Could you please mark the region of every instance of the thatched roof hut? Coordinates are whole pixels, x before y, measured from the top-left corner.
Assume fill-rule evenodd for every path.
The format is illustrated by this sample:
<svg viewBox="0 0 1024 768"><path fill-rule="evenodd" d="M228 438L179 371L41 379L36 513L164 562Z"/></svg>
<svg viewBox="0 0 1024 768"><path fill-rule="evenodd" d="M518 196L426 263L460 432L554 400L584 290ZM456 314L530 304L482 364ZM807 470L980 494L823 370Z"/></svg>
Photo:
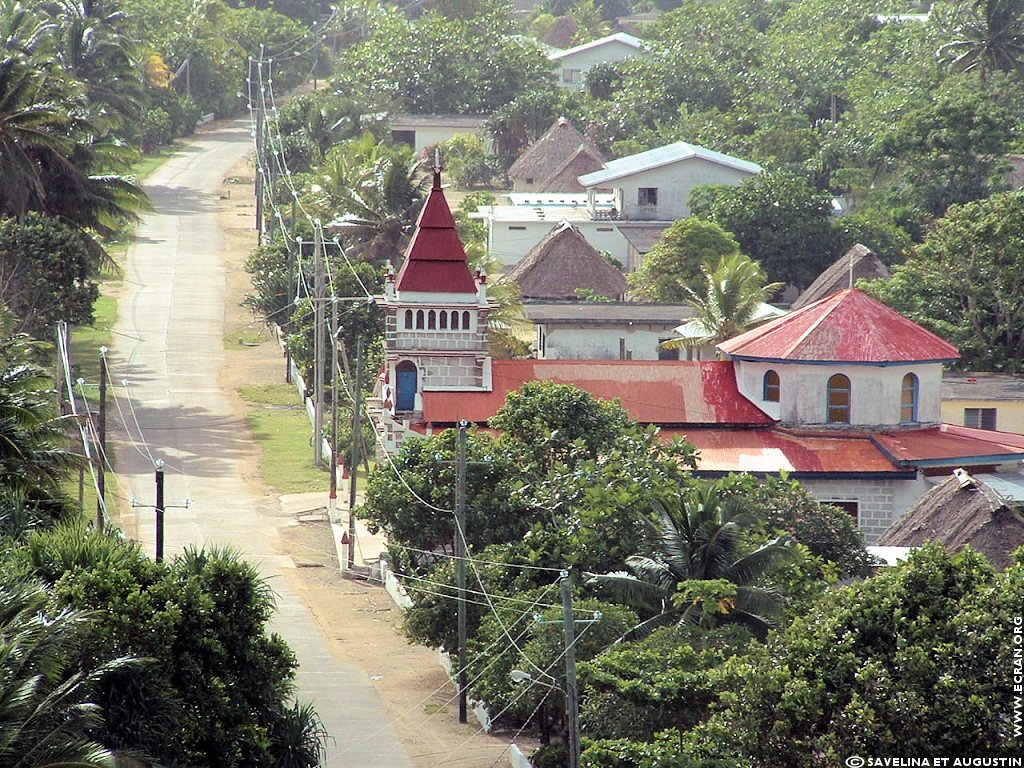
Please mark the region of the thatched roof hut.
<svg viewBox="0 0 1024 768"><path fill-rule="evenodd" d="M627 290L626 277L602 256L577 229L566 221L553 229L510 270L501 277L502 282L515 282L520 288L523 299L571 300L580 298L580 290L619 300Z"/></svg>
<svg viewBox="0 0 1024 768"><path fill-rule="evenodd" d="M880 546L912 547L921 545L928 540L940 542L948 549L955 551L967 545L985 554L996 568L1005 568L1011 564L1010 553L1024 545L1024 518L1020 510L1021 504L1004 498L990 486L962 470L958 471L933 488L921 498L884 532L877 542Z"/></svg>
<svg viewBox="0 0 1024 768"><path fill-rule="evenodd" d="M564 118L560 118L515 161L508 171L515 192L584 192L585 188L578 182L577 176L603 169L605 160L598 149ZM554 176L560 179L555 187L550 181Z"/></svg>
<svg viewBox="0 0 1024 768"><path fill-rule="evenodd" d="M890 270L872 251L862 244L855 244L815 279L808 288L803 291L790 307L795 310L819 300L836 292L848 288L859 279L872 280L891 276Z"/></svg>

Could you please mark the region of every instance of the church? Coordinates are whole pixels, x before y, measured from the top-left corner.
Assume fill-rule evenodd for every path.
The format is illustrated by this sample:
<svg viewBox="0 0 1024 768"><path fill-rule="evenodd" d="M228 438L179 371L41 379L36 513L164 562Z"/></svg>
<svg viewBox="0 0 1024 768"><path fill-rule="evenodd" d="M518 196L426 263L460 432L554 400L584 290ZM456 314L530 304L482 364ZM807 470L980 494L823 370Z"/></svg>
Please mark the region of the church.
<svg viewBox="0 0 1024 768"><path fill-rule="evenodd" d="M437 174L399 271L389 275L381 302L386 312L385 362L371 410L385 447L395 452L406 437L432 434L465 420L484 427L511 391L534 379L574 385L602 399L617 399L635 421L656 426L666 439L683 438L699 449L698 474L713 477L741 471L761 476L783 472L800 482L819 500L840 506L855 516L869 544L931 487L962 466L974 474L997 473L1018 478L1024 455L1024 436L940 423L942 366L959 358L958 349L856 289L841 290L718 345L724 359L711 361L494 359L489 355L488 328L493 307L487 296L487 275L472 273Z"/></svg>

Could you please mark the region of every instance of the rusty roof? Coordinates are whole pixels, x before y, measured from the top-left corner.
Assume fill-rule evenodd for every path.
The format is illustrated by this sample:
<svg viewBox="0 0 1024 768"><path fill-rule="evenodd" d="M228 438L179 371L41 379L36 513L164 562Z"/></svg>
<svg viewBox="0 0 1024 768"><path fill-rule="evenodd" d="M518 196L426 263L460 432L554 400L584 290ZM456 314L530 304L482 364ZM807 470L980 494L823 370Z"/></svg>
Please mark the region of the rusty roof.
<svg viewBox="0 0 1024 768"><path fill-rule="evenodd" d="M455 223L441 187L440 173L436 171L432 189L417 221L416 229L405 253L405 258L396 280L396 286L399 291L454 293L476 293L476 283L469 269L467 257L455 227Z"/></svg>
<svg viewBox="0 0 1024 768"><path fill-rule="evenodd" d="M958 359L960 353L957 348L903 316L894 310L854 288L840 291L778 319L764 324L720 344L719 349L736 358L788 361L887 364L907 362L945 361Z"/></svg>
<svg viewBox="0 0 1024 768"><path fill-rule="evenodd" d="M529 381L546 380L573 385L601 399L620 401L631 418L644 424L698 424L769 425L773 420L739 393L732 364L727 361L605 361L583 360L494 360L492 364L493 392L424 391L423 396L424 420L436 424L449 424L464 419L481 424L494 415L504 403L507 394Z"/></svg>
<svg viewBox="0 0 1024 768"><path fill-rule="evenodd" d="M893 464L869 437L861 435L819 434L798 434L779 429L752 429L699 428L695 429L664 429L661 434L667 438L680 437L699 449L697 470L705 472L730 472L775 473L783 470L792 473L835 474L906 475L907 471Z"/></svg>
<svg viewBox="0 0 1024 768"><path fill-rule="evenodd" d="M1024 458L1024 436L1016 434L971 428L948 424L942 424L919 429L895 430L877 434L874 438L882 449L895 461L904 466L927 467L970 465L986 465Z"/></svg>

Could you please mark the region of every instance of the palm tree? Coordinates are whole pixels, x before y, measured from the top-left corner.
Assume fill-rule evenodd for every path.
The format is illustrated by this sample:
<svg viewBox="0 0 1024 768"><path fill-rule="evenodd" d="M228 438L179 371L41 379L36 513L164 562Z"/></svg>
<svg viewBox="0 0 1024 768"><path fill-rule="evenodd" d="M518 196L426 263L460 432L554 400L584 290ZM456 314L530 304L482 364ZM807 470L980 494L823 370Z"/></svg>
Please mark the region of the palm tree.
<svg viewBox="0 0 1024 768"><path fill-rule="evenodd" d="M32 361L38 352L36 344L23 335L10 336L3 328L9 328L12 320L0 318L0 333L5 337L0 343L0 487L3 497L0 507L0 526L16 532L63 517L69 509L60 485L81 458L67 450L66 421L59 417L53 397L50 377Z"/></svg>
<svg viewBox="0 0 1024 768"><path fill-rule="evenodd" d="M590 575L588 583L605 590L635 607L646 619L622 639L633 639L645 636L663 626L686 623L697 624L707 628L719 622L736 622L746 626L759 636L766 634L783 608L782 596L774 590L756 586L756 582L775 565L793 555L793 542L787 538L777 538L749 552L744 551L744 536L762 521L739 497L725 495L718 481L701 484L678 499L678 506L668 506L656 501L652 503L659 519L657 529L660 545L655 555L634 555L627 559L628 572Z"/></svg>
<svg viewBox="0 0 1024 768"><path fill-rule="evenodd" d="M1024 72L1024 0L974 0L960 5L954 18L954 24L951 33L957 38L939 48L937 56L955 70L964 72L977 71L983 84L994 71Z"/></svg>
<svg viewBox="0 0 1024 768"><path fill-rule="evenodd" d="M678 349L688 347L714 346L776 316L765 310L765 303L784 286L781 282L766 284L766 276L758 263L740 253L722 256L713 271L706 265L700 266L706 282L706 291L702 296L685 286L688 297L686 303L695 310L695 317L682 327L682 337L662 343L661 349Z"/></svg>
<svg viewBox="0 0 1024 768"><path fill-rule="evenodd" d="M88 690L100 677L129 663L119 659L90 673L75 669L80 638L91 619L86 613L66 609L48 616L48 595L41 585L29 582L0 585L0 764L12 768L56 768L60 766L79 766L83 768L113 768L116 759L110 751L88 737L100 723L100 710L86 698Z"/></svg>

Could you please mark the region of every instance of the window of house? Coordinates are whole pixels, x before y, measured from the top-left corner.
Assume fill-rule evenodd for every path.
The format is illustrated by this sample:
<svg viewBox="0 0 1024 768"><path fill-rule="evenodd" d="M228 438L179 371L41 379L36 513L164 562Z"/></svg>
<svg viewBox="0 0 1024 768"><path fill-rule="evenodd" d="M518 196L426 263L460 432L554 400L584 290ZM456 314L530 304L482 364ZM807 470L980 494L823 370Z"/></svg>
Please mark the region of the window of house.
<svg viewBox="0 0 1024 768"><path fill-rule="evenodd" d="M658 360L680 360L680 349L665 349L661 347L661 344L672 339L673 337L659 338L658 355Z"/></svg>
<svg viewBox="0 0 1024 768"><path fill-rule="evenodd" d="M912 373L908 373L903 378L902 384L901 401L900 422L905 423L918 422L918 404L919 384L918 377Z"/></svg>
<svg viewBox="0 0 1024 768"><path fill-rule="evenodd" d="M534 178L532 177L526 177L525 182L527 184L533 184L534 182Z"/></svg>
<svg viewBox="0 0 1024 768"><path fill-rule="evenodd" d="M989 430L997 430L997 408L964 408L964 426Z"/></svg>
<svg viewBox="0 0 1024 768"><path fill-rule="evenodd" d="M638 188L638 206L656 206L658 203L658 188Z"/></svg>
<svg viewBox="0 0 1024 768"><path fill-rule="evenodd" d="M826 422L850 424L851 387L849 378L842 374L836 374L829 378L827 385L827 413Z"/></svg>
<svg viewBox="0 0 1024 768"><path fill-rule="evenodd" d="M852 517L854 521L858 521L859 511L859 502L855 500L826 500L822 502L839 508L845 511Z"/></svg>
<svg viewBox="0 0 1024 768"><path fill-rule="evenodd" d="M563 72L563 82L569 84L575 84L580 82L581 78L581 69L565 69Z"/></svg>
<svg viewBox="0 0 1024 768"><path fill-rule="evenodd" d="M764 374L763 381L763 400L767 402L780 402L780 379L778 373L773 370L769 370Z"/></svg>
<svg viewBox="0 0 1024 768"><path fill-rule="evenodd" d="M525 231L527 226L510 225L509 224L508 229L508 230L513 231Z"/></svg>

